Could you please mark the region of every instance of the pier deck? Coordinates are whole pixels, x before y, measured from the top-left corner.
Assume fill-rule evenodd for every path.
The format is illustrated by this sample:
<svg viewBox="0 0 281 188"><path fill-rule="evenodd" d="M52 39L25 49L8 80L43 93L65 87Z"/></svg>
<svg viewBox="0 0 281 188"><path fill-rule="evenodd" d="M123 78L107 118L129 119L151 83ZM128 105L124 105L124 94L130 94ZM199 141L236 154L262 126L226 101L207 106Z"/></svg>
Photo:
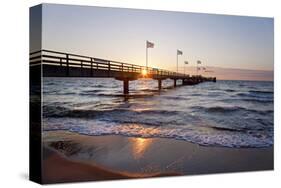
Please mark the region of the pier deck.
<svg viewBox="0 0 281 188"><path fill-rule="evenodd" d="M118 80L123 81L123 90L124 94L129 94L129 81L136 80L140 78L150 78L158 81L158 89L161 90L162 86L162 80L169 79L174 80L174 87L178 86L177 85L177 80L182 80L182 85L194 85L202 82L209 81L216 81L216 77L189 76L191 75L174 72L156 68L148 67L126 63L108 60L92 57L48 50L42 50L30 53L30 68L31 74L40 71L43 77L93 77L110 78L114 78Z"/></svg>

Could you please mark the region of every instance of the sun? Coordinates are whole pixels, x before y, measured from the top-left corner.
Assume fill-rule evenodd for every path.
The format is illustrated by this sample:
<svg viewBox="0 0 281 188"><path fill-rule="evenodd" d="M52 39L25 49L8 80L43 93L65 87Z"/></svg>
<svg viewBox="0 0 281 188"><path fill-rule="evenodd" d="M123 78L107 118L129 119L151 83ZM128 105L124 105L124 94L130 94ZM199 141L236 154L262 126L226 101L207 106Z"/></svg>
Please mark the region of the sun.
<svg viewBox="0 0 281 188"><path fill-rule="evenodd" d="M147 70L143 69L141 72L142 75L145 76L147 75Z"/></svg>

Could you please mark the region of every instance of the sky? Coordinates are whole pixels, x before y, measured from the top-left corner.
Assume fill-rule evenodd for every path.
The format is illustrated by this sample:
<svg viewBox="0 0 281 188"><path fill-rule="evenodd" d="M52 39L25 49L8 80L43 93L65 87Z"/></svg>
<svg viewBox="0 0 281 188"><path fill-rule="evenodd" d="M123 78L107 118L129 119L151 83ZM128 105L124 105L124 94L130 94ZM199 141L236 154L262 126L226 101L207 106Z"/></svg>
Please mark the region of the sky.
<svg viewBox="0 0 281 188"><path fill-rule="evenodd" d="M182 51L183 55L178 57L179 69L182 73L184 70L184 60L189 62L185 69L187 73L193 74L197 60L201 60L203 66L211 68L210 74L220 73L219 79L226 79L230 73L237 75L238 80L240 72L245 75L245 69L249 74L249 80L273 80L274 56L274 22L272 18L220 15L165 11L129 9L95 7L89 6L56 5L52 4L44 4L42 16L42 48L47 49L84 55L141 65L145 65L146 61L146 39L152 42L156 45L148 50L148 66L153 67L176 71L177 48ZM259 78L259 73L264 73L268 75L265 79L262 75ZM255 72L255 78L251 76L250 69Z"/></svg>

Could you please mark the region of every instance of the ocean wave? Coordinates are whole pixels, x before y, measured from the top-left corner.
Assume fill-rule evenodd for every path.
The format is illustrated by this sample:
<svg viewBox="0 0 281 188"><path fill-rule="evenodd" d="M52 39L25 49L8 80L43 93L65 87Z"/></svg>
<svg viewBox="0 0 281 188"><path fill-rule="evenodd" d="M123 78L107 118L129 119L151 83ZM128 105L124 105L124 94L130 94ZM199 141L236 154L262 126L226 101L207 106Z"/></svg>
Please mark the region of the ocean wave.
<svg viewBox="0 0 281 188"><path fill-rule="evenodd" d="M61 92L63 93L58 93L58 95L74 95L78 93L75 92Z"/></svg>
<svg viewBox="0 0 281 188"><path fill-rule="evenodd" d="M166 99L173 100L186 100L184 101L189 100L191 99L186 97L180 96L163 96L161 97Z"/></svg>
<svg viewBox="0 0 281 188"><path fill-rule="evenodd" d="M174 127L172 128L168 127L148 126L144 124L119 124L115 122L109 123L110 122L98 121L93 122L85 121L81 121L73 123L71 119L65 119L63 125L60 120L55 119L48 119L44 125L44 131L65 130L77 133L91 136L108 135L120 135L133 137L152 138L162 138L175 139L187 141L201 145L208 146L214 146L225 147L238 148L249 147L256 148L272 146L273 144L272 136L272 132L258 131L238 131L232 130L225 128L210 128L206 127L203 129L193 129L181 127Z"/></svg>
<svg viewBox="0 0 281 188"><path fill-rule="evenodd" d="M194 93L190 94L190 96L202 96L202 94L200 93Z"/></svg>
<svg viewBox="0 0 281 188"><path fill-rule="evenodd" d="M181 112L179 111L158 110L149 110L137 111L126 109L119 108L117 109L102 110L82 109L70 109L65 107L57 106L44 106L43 108L45 117L63 117L84 118L92 118L106 116L110 116L117 115L123 117L129 116L148 115L148 116L155 115L169 115L169 116L173 115L177 115Z"/></svg>
<svg viewBox="0 0 281 188"><path fill-rule="evenodd" d="M273 103L274 102L273 99L260 99L250 98L246 98L244 99L240 99L240 100L248 102L259 103Z"/></svg>
<svg viewBox="0 0 281 188"><path fill-rule="evenodd" d="M259 90L249 90L250 93L265 94L272 94L275 92L271 91Z"/></svg>
<svg viewBox="0 0 281 188"><path fill-rule="evenodd" d="M150 93L139 93L123 94L110 94L104 93L101 93L97 94L97 96L110 97L117 97L132 98L141 98L154 96L156 94Z"/></svg>
<svg viewBox="0 0 281 188"><path fill-rule="evenodd" d="M106 84L100 84L102 83L98 84L94 83L87 83L89 82L81 84L82 87L89 87L90 84L91 86L91 88L114 88L115 85L106 86L108 85Z"/></svg>
<svg viewBox="0 0 281 188"><path fill-rule="evenodd" d="M243 102L256 103L257 105L264 104L270 104L274 102L273 99L259 98L226 98L222 99L219 99L218 101L226 103L230 102L231 103Z"/></svg>
<svg viewBox="0 0 281 188"><path fill-rule="evenodd" d="M221 106L206 107L200 106L194 106L190 108L201 111L204 111L210 113L225 113L242 112L248 112L253 113L264 114L273 113L273 110L262 110L250 109L238 106L225 107Z"/></svg>
<svg viewBox="0 0 281 188"><path fill-rule="evenodd" d="M98 94L99 93L104 91L100 89L92 89L90 90L85 90L80 92L79 95L84 96L97 96Z"/></svg>
<svg viewBox="0 0 281 188"><path fill-rule="evenodd" d="M210 112L225 113L233 112L241 110L245 110L245 108L239 107L224 107L220 106L208 107L198 106L194 106L190 108L201 111Z"/></svg>
<svg viewBox="0 0 281 188"><path fill-rule="evenodd" d="M236 90L232 89L226 89L223 91L230 92L236 92Z"/></svg>
<svg viewBox="0 0 281 188"><path fill-rule="evenodd" d="M240 127L239 128L235 127L222 127L216 126L212 126L210 127L216 130L229 131L234 132L232 131L236 132L247 131L247 129Z"/></svg>
<svg viewBox="0 0 281 188"><path fill-rule="evenodd" d="M132 98L141 98L153 96L156 94L152 93L132 93L128 94L112 93L106 93L106 91L97 90L95 91L96 90L93 90L89 91L84 91L80 93L79 94L79 95L84 96L89 96L106 97L116 97L129 98L127 99Z"/></svg>
<svg viewBox="0 0 281 188"><path fill-rule="evenodd" d="M159 92L159 90L157 89L141 89L137 91L148 92Z"/></svg>
<svg viewBox="0 0 281 188"><path fill-rule="evenodd" d="M61 96L68 95L75 95L78 93L71 91L45 91L44 89L43 94L46 95L57 95Z"/></svg>
<svg viewBox="0 0 281 188"><path fill-rule="evenodd" d="M256 98L264 98L271 99L273 98L272 94L274 93L261 94L263 93L253 92L241 92L234 95L241 97Z"/></svg>

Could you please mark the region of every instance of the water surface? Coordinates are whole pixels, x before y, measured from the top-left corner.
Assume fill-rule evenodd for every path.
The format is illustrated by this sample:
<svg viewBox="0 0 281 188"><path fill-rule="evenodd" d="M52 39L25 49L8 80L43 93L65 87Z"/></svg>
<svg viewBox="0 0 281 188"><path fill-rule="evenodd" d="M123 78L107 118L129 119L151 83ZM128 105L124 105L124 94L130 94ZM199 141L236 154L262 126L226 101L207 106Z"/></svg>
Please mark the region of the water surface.
<svg viewBox="0 0 281 188"><path fill-rule="evenodd" d="M192 86L177 87L176 89L163 89L160 93L157 88L157 81L153 80L139 80L130 82L130 94L127 98L122 95L122 91L123 87L122 82L112 79L86 78L44 78L43 83L43 127L44 131L56 130L66 130L80 134L93 135L121 135L146 138L149 137L155 138L159 137L189 141L195 143L206 146L241 147L267 147L273 145L273 82L241 81L227 81L207 82ZM167 88L173 85L172 80L165 80L162 85Z"/></svg>

